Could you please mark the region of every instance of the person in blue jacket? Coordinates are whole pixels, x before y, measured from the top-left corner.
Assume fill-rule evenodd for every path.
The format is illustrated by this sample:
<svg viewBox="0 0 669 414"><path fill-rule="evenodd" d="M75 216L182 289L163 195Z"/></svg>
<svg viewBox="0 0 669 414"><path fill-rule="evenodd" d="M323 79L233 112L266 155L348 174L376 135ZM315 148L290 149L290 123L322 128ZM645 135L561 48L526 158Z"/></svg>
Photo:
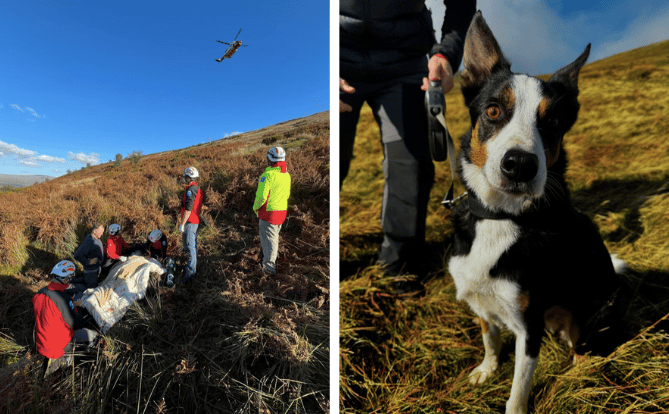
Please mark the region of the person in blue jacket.
<svg viewBox="0 0 669 414"><path fill-rule="evenodd" d="M87 289L94 288L98 285L98 280L100 273L101 267L104 262L104 247L100 239L104 233L105 227L102 223L95 224L91 232L77 249L74 254L75 260L82 264L84 270L83 281L80 279L73 282L77 287L77 289L82 291Z"/></svg>

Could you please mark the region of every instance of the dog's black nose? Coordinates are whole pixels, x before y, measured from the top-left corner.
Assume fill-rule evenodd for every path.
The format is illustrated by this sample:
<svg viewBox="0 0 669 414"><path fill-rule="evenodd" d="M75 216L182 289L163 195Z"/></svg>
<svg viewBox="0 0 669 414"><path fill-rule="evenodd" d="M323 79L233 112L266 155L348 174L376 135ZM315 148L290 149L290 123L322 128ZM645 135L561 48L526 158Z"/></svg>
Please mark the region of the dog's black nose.
<svg viewBox="0 0 669 414"><path fill-rule="evenodd" d="M503 158L501 164L501 169L504 175L511 181L519 183L527 182L533 179L536 175L538 171L539 165L538 157L531 153L516 149L512 149L507 152Z"/></svg>

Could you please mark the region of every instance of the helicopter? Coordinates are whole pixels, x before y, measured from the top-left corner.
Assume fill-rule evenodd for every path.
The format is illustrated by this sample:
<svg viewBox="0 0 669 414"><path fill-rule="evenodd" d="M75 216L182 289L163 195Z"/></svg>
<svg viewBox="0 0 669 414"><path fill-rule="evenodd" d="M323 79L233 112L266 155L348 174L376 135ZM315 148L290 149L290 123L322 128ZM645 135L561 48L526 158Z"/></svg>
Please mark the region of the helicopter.
<svg viewBox="0 0 669 414"><path fill-rule="evenodd" d="M229 46L222 57L215 60L218 62L222 62L221 61L227 58L231 58L238 48L242 46L249 46L247 45L242 45L242 41L240 40L236 40L239 35L240 34L242 29L240 29L237 35L233 41L232 43L229 43L218 40L217 41L221 43L229 45Z"/></svg>

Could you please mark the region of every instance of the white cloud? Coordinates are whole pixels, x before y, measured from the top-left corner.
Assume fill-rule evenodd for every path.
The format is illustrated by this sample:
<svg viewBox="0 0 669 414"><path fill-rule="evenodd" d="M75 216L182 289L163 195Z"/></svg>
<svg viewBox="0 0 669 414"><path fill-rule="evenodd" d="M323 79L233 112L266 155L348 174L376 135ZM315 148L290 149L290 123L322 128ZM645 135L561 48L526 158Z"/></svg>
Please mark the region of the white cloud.
<svg viewBox="0 0 669 414"><path fill-rule="evenodd" d="M618 35L616 40L601 44L593 55L594 60L599 59L664 40L669 39L669 5L662 10L656 10L649 14L643 14L635 18L623 32Z"/></svg>
<svg viewBox="0 0 669 414"><path fill-rule="evenodd" d="M36 157L33 157L32 160L39 161L39 162L58 163L62 163L66 162L66 160L62 158L54 157L46 155L40 155Z"/></svg>
<svg viewBox="0 0 669 414"><path fill-rule="evenodd" d="M662 4L655 0L618 2L609 7L596 7L593 3L586 0L581 3L582 10L561 15L545 0L478 0L477 5L493 32L505 55L512 63L513 72L528 73L533 75L551 73L573 61L578 57L588 43L592 43L592 53L589 62L641 46L669 38L669 6ZM445 9L442 0L427 0L426 3L432 11L434 27L438 38ZM560 7L561 2L552 3Z"/></svg>
<svg viewBox="0 0 669 414"><path fill-rule="evenodd" d="M9 144L2 141L0 141L0 151L8 155L14 155L20 157L28 157L35 156L36 152L29 150L23 149L13 144Z"/></svg>
<svg viewBox="0 0 669 414"><path fill-rule="evenodd" d="M43 115L39 115L33 108L27 107L20 107L19 105L15 104L11 104L10 106L14 109L15 109L23 113L27 112L26 111L35 117L40 118L45 118L45 116Z"/></svg>
<svg viewBox="0 0 669 414"><path fill-rule="evenodd" d="M238 131L234 131L236 132L225 133L223 136L223 138L226 138L241 134L244 132Z"/></svg>
<svg viewBox="0 0 669 414"><path fill-rule="evenodd" d="M18 164L30 167L39 167L41 166L37 163L33 161L25 159L22 159L18 161Z"/></svg>
<svg viewBox="0 0 669 414"><path fill-rule="evenodd" d="M86 164L90 163L92 165L96 165L100 163L99 159L100 155L96 153L92 153L87 155L82 152L76 154L72 152L68 152L68 158L71 160L81 162L82 164Z"/></svg>

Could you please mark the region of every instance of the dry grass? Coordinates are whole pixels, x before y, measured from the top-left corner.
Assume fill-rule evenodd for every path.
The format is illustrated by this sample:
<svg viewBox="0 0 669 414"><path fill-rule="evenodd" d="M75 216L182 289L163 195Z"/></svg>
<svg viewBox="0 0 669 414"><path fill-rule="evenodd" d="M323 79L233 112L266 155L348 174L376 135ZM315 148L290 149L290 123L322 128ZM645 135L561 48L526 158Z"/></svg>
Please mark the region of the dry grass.
<svg viewBox="0 0 669 414"><path fill-rule="evenodd" d="M138 163L107 164L89 168L16 192L1 195L3 207L0 224L0 367L11 368L33 347L31 295L47 283L47 274L56 261L70 257L96 221L122 224L127 242L143 242L151 229L161 228L175 247L170 251L180 265L185 261L176 224L183 187L175 180L192 164L202 173L198 182L206 194L204 216L210 225L200 226L198 241L198 275L196 283L167 290L155 280L146 297L106 334L106 344L100 354L39 384L36 364L29 364L0 379L0 412L147 412L329 413L328 379L329 351L329 124L327 114L319 114L240 136L170 152L143 156ZM279 276L267 277L260 272L259 261L262 255L257 232L257 218L251 209L259 176L265 168L266 139L280 135L272 144L286 147L293 185L287 221L282 231L278 260Z"/></svg>
<svg viewBox="0 0 669 414"><path fill-rule="evenodd" d="M586 65L579 80L581 108L578 122L564 140L569 158L568 180L575 205L595 220L610 251L617 253L632 268L626 279L631 297L625 318L633 335L609 356L573 359L566 345L551 337L544 340L530 398L532 413L644 413L669 411L669 374L666 369L669 344L665 316L669 311L669 227L669 143L667 139L669 102L669 41ZM467 305L457 301L452 280L445 270L452 236L448 211L439 205L450 181L447 163L436 163L436 179L431 195L427 235L431 264L434 270L426 282L425 296L397 295L392 288L394 279L384 277L373 265L381 235L378 220L382 193L381 146L377 127L367 106L361 116L351 172L343 186L340 199L340 256L343 281L340 286L340 400L343 413L369 413L373 412L480 413L503 412L513 376L513 337L506 332L503 337L502 364L496 376L478 387L469 386L466 375L484 358L480 331ZM451 134L457 139L470 125L461 95L457 90L447 96L447 120Z"/></svg>

